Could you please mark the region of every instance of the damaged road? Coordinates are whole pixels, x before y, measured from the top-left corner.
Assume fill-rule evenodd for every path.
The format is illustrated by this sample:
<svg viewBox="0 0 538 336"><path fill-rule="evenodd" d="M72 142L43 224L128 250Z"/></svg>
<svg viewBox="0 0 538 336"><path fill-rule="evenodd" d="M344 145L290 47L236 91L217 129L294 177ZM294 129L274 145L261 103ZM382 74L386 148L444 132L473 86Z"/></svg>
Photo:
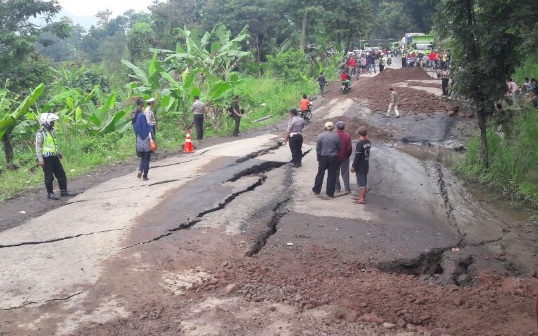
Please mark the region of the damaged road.
<svg viewBox="0 0 538 336"><path fill-rule="evenodd" d="M288 164L292 155L277 134L251 134L243 138L206 147L191 155L178 155L152 163L149 182L140 181L132 174L117 177L85 191L67 204L0 233L0 335L316 335L535 335L533 303L536 280L525 275L538 269L533 239L538 235L523 223L510 221L476 198L443 164L434 160L417 158L402 150L402 143L447 144L463 121L432 113L425 116L411 113L389 121L359 103L361 98L352 93L340 99L329 92L328 97L315 103L314 120L305 131L303 166L297 170ZM313 194L311 190L317 168L314 139L325 121L345 120L350 132L368 124L373 144L367 205L355 205L347 193L331 199ZM417 124L423 121L429 131L419 133ZM358 190L351 176L352 190Z"/></svg>

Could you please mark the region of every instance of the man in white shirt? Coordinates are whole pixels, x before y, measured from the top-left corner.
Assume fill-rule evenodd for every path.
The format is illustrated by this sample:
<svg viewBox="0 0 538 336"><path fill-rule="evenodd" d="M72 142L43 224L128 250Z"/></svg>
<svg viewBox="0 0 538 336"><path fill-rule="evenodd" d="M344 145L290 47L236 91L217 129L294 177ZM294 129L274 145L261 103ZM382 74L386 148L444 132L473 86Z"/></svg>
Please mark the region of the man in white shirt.
<svg viewBox="0 0 538 336"><path fill-rule="evenodd" d="M155 99L153 98L151 98L145 101L148 105L145 110L144 114L146 117L148 124L151 125L153 138L155 139L156 127L157 121L154 108L154 103Z"/></svg>

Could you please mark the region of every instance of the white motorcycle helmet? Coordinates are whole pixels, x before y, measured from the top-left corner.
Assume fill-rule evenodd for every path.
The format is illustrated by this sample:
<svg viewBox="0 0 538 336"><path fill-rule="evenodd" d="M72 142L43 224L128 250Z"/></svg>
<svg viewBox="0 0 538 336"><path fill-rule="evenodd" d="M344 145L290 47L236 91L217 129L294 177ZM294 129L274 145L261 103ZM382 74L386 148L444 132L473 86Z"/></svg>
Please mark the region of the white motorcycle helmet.
<svg viewBox="0 0 538 336"><path fill-rule="evenodd" d="M52 127L51 123L59 119L59 118L56 114L52 113L42 113L39 118L39 123L43 126L48 128Z"/></svg>

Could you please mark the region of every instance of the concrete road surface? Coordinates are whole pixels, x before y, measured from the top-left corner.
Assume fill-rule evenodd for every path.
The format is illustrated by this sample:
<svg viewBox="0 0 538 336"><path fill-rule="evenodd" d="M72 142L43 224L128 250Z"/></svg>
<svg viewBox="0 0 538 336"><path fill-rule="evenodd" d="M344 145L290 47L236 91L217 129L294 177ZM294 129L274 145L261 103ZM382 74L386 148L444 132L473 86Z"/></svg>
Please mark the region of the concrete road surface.
<svg viewBox="0 0 538 336"><path fill-rule="evenodd" d="M208 274L196 269L197 259L218 258L220 237L244 255L279 260L284 249L307 250L313 246L333 252L339 259L388 270L397 270L409 266L410 274L434 275L430 263L440 263L444 253L454 248L478 248L485 254L488 243L495 252L495 243L504 239L503 224L489 207L479 202L439 163L419 160L400 151L391 143L374 143L369 179L369 190L366 206L353 204L349 194L338 194L333 200L324 196L325 185L319 197L311 192L317 167L314 143L305 142L303 167L296 169L289 166L291 155L288 147L279 145L280 134L262 134L205 148L190 155L180 155L152 163L148 182L137 179L134 172L98 185L71 199L66 205L0 233L0 335L65 335L75 333L78 327L103 324L116 319L127 318L133 314L121 293L128 287L143 292L144 288L137 285L137 274L151 277L165 289L180 293L189 288L187 278L204 279ZM351 100L321 101L315 109L316 120L369 114ZM199 244L178 257L173 255L172 238L181 236L202 239L216 233L212 245ZM168 252L170 261L178 264L174 267L141 262L150 254ZM430 131L435 136L444 132L445 123L440 118L439 127ZM180 280L174 271L182 262L185 270ZM220 247L223 255L231 253L229 248ZM356 182L352 173L351 182L356 193ZM496 268L484 261L484 267Z"/></svg>

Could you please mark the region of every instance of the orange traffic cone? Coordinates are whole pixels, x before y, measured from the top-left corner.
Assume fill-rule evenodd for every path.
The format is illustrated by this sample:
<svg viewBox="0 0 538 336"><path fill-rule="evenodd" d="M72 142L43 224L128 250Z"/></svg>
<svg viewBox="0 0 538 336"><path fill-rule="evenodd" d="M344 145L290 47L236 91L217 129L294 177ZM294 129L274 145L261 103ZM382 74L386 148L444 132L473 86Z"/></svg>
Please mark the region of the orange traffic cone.
<svg viewBox="0 0 538 336"><path fill-rule="evenodd" d="M194 153L193 144L191 139L190 130L188 130L186 136L186 141L184 147L184 153Z"/></svg>

